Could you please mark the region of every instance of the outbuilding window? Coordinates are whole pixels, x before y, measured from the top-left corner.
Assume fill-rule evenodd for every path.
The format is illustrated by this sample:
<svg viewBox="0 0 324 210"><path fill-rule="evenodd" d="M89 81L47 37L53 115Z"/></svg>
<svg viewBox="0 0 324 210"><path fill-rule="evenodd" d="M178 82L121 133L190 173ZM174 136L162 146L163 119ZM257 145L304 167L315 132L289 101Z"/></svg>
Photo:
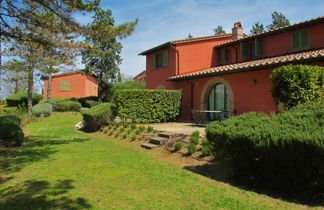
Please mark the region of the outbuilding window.
<svg viewBox="0 0 324 210"><path fill-rule="evenodd" d="M60 81L60 91L70 91L70 81Z"/></svg>

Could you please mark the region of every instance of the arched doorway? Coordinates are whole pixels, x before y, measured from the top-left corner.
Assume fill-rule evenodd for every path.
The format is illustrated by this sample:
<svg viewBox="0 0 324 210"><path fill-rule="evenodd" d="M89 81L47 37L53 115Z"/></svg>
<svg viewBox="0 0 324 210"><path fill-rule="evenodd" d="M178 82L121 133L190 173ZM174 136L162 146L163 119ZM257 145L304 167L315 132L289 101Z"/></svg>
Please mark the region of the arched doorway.
<svg viewBox="0 0 324 210"><path fill-rule="evenodd" d="M219 83L215 85L210 89L207 99L207 109L209 110L218 111L222 111L222 113L209 113L208 115L208 119L211 120L220 120L228 117L229 113L231 112L231 108L232 100L230 95L229 92L224 84L220 83Z"/></svg>

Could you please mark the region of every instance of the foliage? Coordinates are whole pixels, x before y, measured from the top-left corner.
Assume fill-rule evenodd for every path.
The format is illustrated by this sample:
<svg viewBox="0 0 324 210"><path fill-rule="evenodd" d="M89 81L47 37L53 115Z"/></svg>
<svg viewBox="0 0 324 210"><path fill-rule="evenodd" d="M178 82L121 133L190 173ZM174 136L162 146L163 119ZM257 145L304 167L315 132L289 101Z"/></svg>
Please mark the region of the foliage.
<svg viewBox="0 0 324 210"><path fill-rule="evenodd" d="M20 126L20 120L18 117L11 115L3 115L5 116L0 116L0 144L1 144L7 147L14 146L20 146L22 143L24 139L24 134Z"/></svg>
<svg viewBox="0 0 324 210"><path fill-rule="evenodd" d="M181 98L181 91L175 90L117 90L115 100L117 107L119 116L123 119L128 119L134 122L162 122L175 120L179 116L180 112Z"/></svg>
<svg viewBox="0 0 324 210"><path fill-rule="evenodd" d="M189 33L187 37L187 39L192 39L193 38L192 34Z"/></svg>
<svg viewBox="0 0 324 210"><path fill-rule="evenodd" d="M226 33L222 26L218 25L216 29L212 29L214 30L214 33L215 35L224 34Z"/></svg>
<svg viewBox="0 0 324 210"><path fill-rule="evenodd" d="M207 138L203 138L202 141L202 146L210 146L210 143Z"/></svg>
<svg viewBox="0 0 324 210"><path fill-rule="evenodd" d="M11 96L9 96L6 100L8 106L12 106L27 105L27 92L20 92L15 94ZM42 99L42 95L35 93L33 93L32 100L33 105L35 105L39 103Z"/></svg>
<svg viewBox="0 0 324 210"><path fill-rule="evenodd" d="M75 98L71 100L77 101L81 103L82 107L85 107L90 108L96 104L96 105L100 104L98 102L98 97L94 96L89 96L87 97Z"/></svg>
<svg viewBox="0 0 324 210"><path fill-rule="evenodd" d="M46 103L41 103L43 104L38 104L32 107L32 111L33 115L38 117L42 116L45 117L50 116L53 111L53 107L52 104Z"/></svg>
<svg viewBox="0 0 324 210"><path fill-rule="evenodd" d="M272 17L272 23L269 25L267 25L267 29L270 30L286 26L289 26L290 24L290 22L282 13L275 11L274 12L273 11L271 15Z"/></svg>
<svg viewBox="0 0 324 210"><path fill-rule="evenodd" d="M189 140L190 142L191 143L197 145L198 145L199 141L199 136L191 136Z"/></svg>
<svg viewBox="0 0 324 210"><path fill-rule="evenodd" d="M89 109L83 113L82 112L83 117L84 125L85 130L90 131L95 131L99 129L106 124L109 124L113 119L115 111L114 112L115 106L115 105L111 103L103 103Z"/></svg>
<svg viewBox="0 0 324 210"><path fill-rule="evenodd" d="M277 103L283 103L285 108L289 108L299 104L312 101L319 100L324 97L324 67L315 66L297 65L289 65L285 66L282 66L274 69L270 77L273 83L272 92L273 97Z"/></svg>
<svg viewBox="0 0 324 210"><path fill-rule="evenodd" d="M175 151L177 151L181 150L181 149L183 146L182 142L179 141L175 143L174 146Z"/></svg>
<svg viewBox="0 0 324 210"><path fill-rule="evenodd" d="M278 190L288 190L299 189L306 186L315 191L324 184L324 171L322 170L324 166L324 131L323 127L324 121L324 103L323 102L310 103L299 105L286 112L270 117L264 114L249 113L231 118L224 121L211 123L207 126L206 133L208 139L211 143L213 148L213 153L219 158L229 158L233 160L234 172L235 178L241 181L252 182L252 184L260 184L265 187Z"/></svg>
<svg viewBox="0 0 324 210"><path fill-rule="evenodd" d="M197 129L196 131L192 132L192 134L190 135L194 136L199 137L200 133Z"/></svg>
<svg viewBox="0 0 324 210"><path fill-rule="evenodd" d="M261 33L265 31L263 24L262 24L258 22L256 23L252 26L252 30L250 30L251 34L254 35Z"/></svg>
<svg viewBox="0 0 324 210"><path fill-rule="evenodd" d="M115 26L115 21L112 15L112 11L108 9L109 10L104 10L96 7L92 23L88 26L97 32L86 36L86 42L89 47L85 48L82 53L82 61L85 65L87 70L88 71L95 75L98 81L98 97L100 102L102 99L104 90L108 82L116 82L119 71L118 65L121 64L122 60L120 55L122 47L121 43L116 39L118 38L122 39L128 37L133 32L138 21L130 22L121 25Z"/></svg>
<svg viewBox="0 0 324 210"><path fill-rule="evenodd" d="M153 132L153 127L152 126L148 126L147 128L147 132Z"/></svg>
<svg viewBox="0 0 324 210"><path fill-rule="evenodd" d="M208 146L203 146L201 149L202 156L205 157L211 155L211 148Z"/></svg>
<svg viewBox="0 0 324 210"><path fill-rule="evenodd" d="M145 130L145 126L139 126L139 130L143 132Z"/></svg>
<svg viewBox="0 0 324 210"><path fill-rule="evenodd" d="M136 135L132 135L131 138L132 141L136 140Z"/></svg>
<svg viewBox="0 0 324 210"><path fill-rule="evenodd" d="M127 134L123 134L122 138L125 139L127 138Z"/></svg>
<svg viewBox="0 0 324 210"><path fill-rule="evenodd" d="M66 100L64 101L55 101L52 103L53 107L53 110L57 112L67 112L71 111L80 112L81 108L82 107L80 103L75 101ZM88 110L84 111L85 112Z"/></svg>
<svg viewBox="0 0 324 210"><path fill-rule="evenodd" d="M144 89L146 88L146 84L143 82L138 81L134 81L130 80L131 81L119 82L117 83L113 85L113 86L115 90L128 89Z"/></svg>
<svg viewBox="0 0 324 210"><path fill-rule="evenodd" d="M190 143L187 147L187 151L189 155L190 155L194 154L197 150L196 145L192 143Z"/></svg>

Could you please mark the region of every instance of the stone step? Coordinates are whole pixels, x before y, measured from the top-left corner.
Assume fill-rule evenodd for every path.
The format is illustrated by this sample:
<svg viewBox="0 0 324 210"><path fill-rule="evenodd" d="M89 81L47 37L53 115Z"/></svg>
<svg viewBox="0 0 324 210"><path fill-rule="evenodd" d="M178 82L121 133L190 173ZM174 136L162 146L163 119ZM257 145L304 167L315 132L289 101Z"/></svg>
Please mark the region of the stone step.
<svg viewBox="0 0 324 210"><path fill-rule="evenodd" d="M161 137L168 138L172 138L173 134L164 132L163 133L159 133L158 136Z"/></svg>
<svg viewBox="0 0 324 210"><path fill-rule="evenodd" d="M169 138L159 137L152 137L149 142L149 143L157 145L163 145L168 139Z"/></svg>
<svg viewBox="0 0 324 210"><path fill-rule="evenodd" d="M141 148L142 147L146 149L150 149L149 150L156 148L154 147L157 147L157 145L149 143L145 143L141 144Z"/></svg>

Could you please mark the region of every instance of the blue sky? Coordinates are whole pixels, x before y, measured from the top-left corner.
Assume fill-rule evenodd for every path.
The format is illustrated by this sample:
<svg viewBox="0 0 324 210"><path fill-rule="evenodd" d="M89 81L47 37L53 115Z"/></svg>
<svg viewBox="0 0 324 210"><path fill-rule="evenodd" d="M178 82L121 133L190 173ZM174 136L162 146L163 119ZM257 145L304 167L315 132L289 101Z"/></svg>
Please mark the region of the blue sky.
<svg viewBox="0 0 324 210"><path fill-rule="evenodd" d="M117 25L125 22L132 21L138 18L139 22L132 36L122 40L123 48L122 54L123 62L120 66L121 72L125 74L134 76L145 69L145 56L138 56L139 53L147 49L171 40L184 39L190 33L195 37L213 35L213 29L219 25L222 25L226 32L230 33L234 22L241 21L245 33L249 34L250 30L255 22L259 22L267 25L271 23L271 12L276 11L281 12L289 19L291 23L295 23L324 15L324 0L258 0L254 1L250 0L135 0L102 0L101 7L105 9L111 9ZM82 23L87 23L91 21L91 15L76 15L77 20ZM83 65L79 64L80 68Z"/></svg>

